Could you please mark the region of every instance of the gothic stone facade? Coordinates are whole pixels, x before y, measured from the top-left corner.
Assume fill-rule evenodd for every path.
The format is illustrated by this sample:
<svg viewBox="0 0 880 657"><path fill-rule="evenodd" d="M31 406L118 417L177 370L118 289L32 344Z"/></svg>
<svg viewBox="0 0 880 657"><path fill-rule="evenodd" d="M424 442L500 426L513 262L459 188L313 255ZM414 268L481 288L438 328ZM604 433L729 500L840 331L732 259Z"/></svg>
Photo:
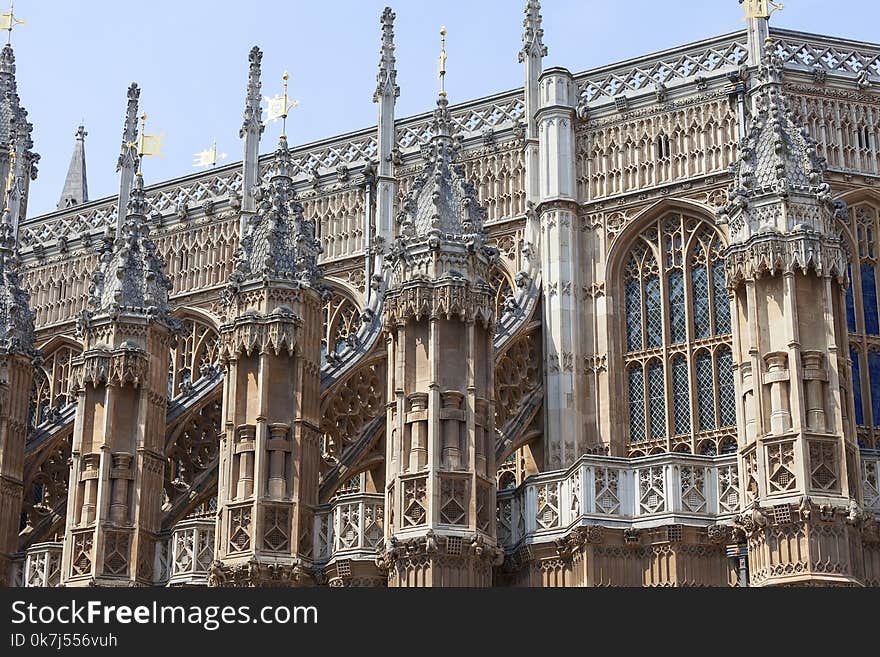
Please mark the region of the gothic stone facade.
<svg viewBox="0 0 880 657"><path fill-rule="evenodd" d="M582 73L542 66L545 53L538 2L526 3L522 48L523 88L452 105L442 95L434 113L395 119L396 77L392 11L382 13L376 128L259 157L260 51L252 50L244 124L245 162L145 187L123 139L120 196L91 202L85 196L82 129L71 166L76 183L54 213L26 217L27 175L20 175L6 272L17 266L35 318L34 353L0 341L0 467L4 577L17 585L652 586L880 585L880 333L880 45L769 28L765 19L751 19L744 30ZM137 300L108 293L96 301L92 272L134 271ZM30 150L6 135L2 155L21 167ZM4 53L4 81L14 89L14 68Z"/></svg>

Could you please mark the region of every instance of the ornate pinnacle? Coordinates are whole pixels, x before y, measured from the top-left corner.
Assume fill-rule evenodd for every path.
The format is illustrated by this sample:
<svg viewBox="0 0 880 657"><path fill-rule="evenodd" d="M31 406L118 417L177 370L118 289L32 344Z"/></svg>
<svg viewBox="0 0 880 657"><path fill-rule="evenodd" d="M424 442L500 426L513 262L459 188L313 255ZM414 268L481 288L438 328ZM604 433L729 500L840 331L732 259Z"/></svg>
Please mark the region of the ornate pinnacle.
<svg viewBox="0 0 880 657"><path fill-rule="evenodd" d="M273 161L269 168L269 179L282 178L290 179L292 176L292 168L293 164L286 136L281 134L278 145L274 154Z"/></svg>
<svg viewBox="0 0 880 657"><path fill-rule="evenodd" d="M523 48L519 53L518 57L520 64L530 57L541 57L546 56L548 51L542 40L543 35L542 22L542 17L540 13L540 2L537 0L529 0L526 5L524 12L525 16L523 22L524 29L523 36Z"/></svg>
<svg viewBox="0 0 880 657"><path fill-rule="evenodd" d="M3 48L0 54L0 74L14 75L16 71L15 62L15 57L11 45L6 44Z"/></svg>
<svg viewBox="0 0 880 657"><path fill-rule="evenodd" d="M122 140L121 151L117 164L117 172L124 167L134 167L136 162L137 122L138 101L140 93L137 83L132 83L128 89L127 96L128 98L126 116L123 132Z"/></svg>
<svg viewBox="0 0 880 657"><path fill-rule="evenodd" d="M241 138L250 130L259 130L261 134L264 128L261 119L261 69L262 51L255 45L249 52L249 76L247 88L247 94L243 125L240 132Z"/></svg>
<svg viewBox="0 0 880 657"><path fill-rule="evenodd" d="M377 76L377 87L373 97L373 102L378 102L382 96L392 94L395 98L399 96L400 90L396 83L396 74L394 51L395 50L393 24L396 16L389 6L385 8L379 22L382 26L382 43L380 54L379 72Z"/></svg>
<svg viewBox="0 0 880 657"><path fill-rule="evenodd" d="M19 270L20 258L18 252L10 212L7 207L0 219L0 353L29 353L33 347L34 337L34 316L28 307L29 295L21 288Z"/></svg>
<svg viewBox="0 0 880 657"><path fill-rule="evenodd" d="M138 172L135 179L135 183L132 189L130 198L127 206L126 221L129 222L133 220L143 220L147 213L147 204L142 173Z"/></svg>

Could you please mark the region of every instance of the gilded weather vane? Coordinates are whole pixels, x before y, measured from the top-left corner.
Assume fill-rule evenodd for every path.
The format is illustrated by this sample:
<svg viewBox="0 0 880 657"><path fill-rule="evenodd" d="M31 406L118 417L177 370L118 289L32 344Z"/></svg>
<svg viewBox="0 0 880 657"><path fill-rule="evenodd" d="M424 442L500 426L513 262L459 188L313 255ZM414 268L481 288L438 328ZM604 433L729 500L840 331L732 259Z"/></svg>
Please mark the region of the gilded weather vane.
<svg viewBox="0 0 880 657"><path fill-rule="evenodd" d="M445 38L447 33L445 27L441 27L440 33L441 37L441 50L438 62L438 77L440 81L440 96L446 96L445 89L445 84L446 64L447 56L445 44Z"/></svg>
<svg viewBox="0 0 880 657"><path fill-rule="evenodd" d="M769 18L774 11L785 9L782 3L773 2L773 0L739 0L740 4L744 5L745 11L745 20L756 18Z"/></svg>
<svg viewBox="0 0 880 657"><path fill-rule="evenodd" d="M138 153L141 157L146 156L157 156L162 158L162 149L164 145L163 140L166 133L152 134L146 134L146 121L147 117L146 113L142 113L141 118L141 130L140 139L138 145Z"/></svg>
<svg viewBox="0 0 880 657"><path fill-rule="evenodd" d="M211 167L216 166L218 160L226 159L227 155L226 153L218 153L217 150L216 139L213 139L211 148L195 153L193 165L194 168L205 167Z"/></svg>
<svg viewBox="0 0 880 657"><path fill-rule="evenodd" d="M282 121L282 137L286 137L286 120L289 110L299 105L299 101L288 99L288 82L289 76L286 70L282 77L283 83L283 95L276 94L274 97L264 97L267 104L265 124L271 121L275 122L280 118Z"/></svg>
<svg viewBox="0 0 880 657"><path fill-rule="evenodd" d="M8 46L11 42L11 36L14 25L26 24L26 21L22 19L17 19L14 14L14 0L10 0L10 7L8 13L0 13L0 30L8 30L7 41Z"/></svg>

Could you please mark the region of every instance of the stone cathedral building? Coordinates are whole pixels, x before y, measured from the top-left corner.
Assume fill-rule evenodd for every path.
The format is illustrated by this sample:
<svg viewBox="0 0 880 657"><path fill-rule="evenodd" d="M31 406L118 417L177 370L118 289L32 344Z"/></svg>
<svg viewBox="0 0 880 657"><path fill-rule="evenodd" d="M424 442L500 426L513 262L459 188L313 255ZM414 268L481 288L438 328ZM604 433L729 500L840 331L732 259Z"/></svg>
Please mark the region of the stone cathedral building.
<svg viewBox="0 0 880 657"><path fill-rule="evenodd" d="M381 14L376 127L305 145L261 142L261 50L251 50L244 97L243 161L166 182L144 181L137 147L140 89L128 89L115 197L88 199L82 126L56 212L27 215L28 186L37 173L30 126L17 94L13 50L7 45L0 56L0 364L0 563L3 582L15 586L739 586L880 584L880 318L880 45L772 28L761 14L731 33L583 72L546 67L539 2L527 1L519 55L524 86L476 100L439 97L431 112L398 118L393 11Z"/></svg>

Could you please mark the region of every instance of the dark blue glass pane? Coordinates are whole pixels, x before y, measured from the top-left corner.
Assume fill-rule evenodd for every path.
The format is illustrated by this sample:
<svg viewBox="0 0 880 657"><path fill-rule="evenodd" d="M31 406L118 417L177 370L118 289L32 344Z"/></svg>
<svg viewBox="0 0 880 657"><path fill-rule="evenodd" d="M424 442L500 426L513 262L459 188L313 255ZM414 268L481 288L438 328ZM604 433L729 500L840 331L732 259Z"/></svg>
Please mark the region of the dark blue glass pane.
<svg viewBox="0 0 880 657"><path fill-rule="evenodd" d="M726 290L726 277L723 262L717 262L712 266L713 286L713 298L715 329L715 333L720 335L731 333L730 301Z"/></svg>
<svg viewBox="0 0 880 657"><path fill-rule="evenodd" d="M686 309L683 279L683 275L681 270L674 270L669 274L670 316L670 330L671 340L673 344L685 342L686 338Z"/></svg>
<svg viewBox="0 0 880 657"><path fill-rule="evenodd" d="M849 284L846 290L846 316L848 331L851 332L856 332L856 326L854 302L851 268L852 267L848 266L848 274Z"/></svg>
<svg viewBox="0 0 880 657"><path fill-rule="evenodd" d="M662 317L662 304L660 294L660 285L658 276L651 276L645 280L646 335L647 347L658 347L662 345L663 338Z"/></svg>
<svg viewBox="0 0 880 657"><path fill-rule="evenodd" d="M695 339L708 338L711 333L710 320L708 279L705 266L698 266L692 270L693 298L694 326Z"/></svg>
<svg viewBox="0 0 880 657"><path fill-rule="evenodd" d="M855 419L857 425L864 425L864 416L862 404L860 369L860 361L858 352L854 349L850 349L850 355L852 362L852 372L853 382L852 386L855 411Z"/></svg>
<svg viewBox="0 0 880 657"><path fill-rule="evenodd" d="M871 404L873 415L873 421L875 425L880 424L880 353L872 351L868 352L868 361L871 396Z"/></svg>
<svg viewBox="0 0 880 657"><path fill-rule="evenodd" d="M628 351L634 351L642 348L641 305L641 293L639 281L633 280L626 283L626 313L627 347Z"/></svg>
<svg viewBox="0 0 880 657"><path fill-rule="evenodd" d="M865 332L870 335L880 335L880 322L878 322L878 314L876 288L874 269L872 265L868 264L864 264L861 268L862 286L862 298L865 320Z"/></svg>

